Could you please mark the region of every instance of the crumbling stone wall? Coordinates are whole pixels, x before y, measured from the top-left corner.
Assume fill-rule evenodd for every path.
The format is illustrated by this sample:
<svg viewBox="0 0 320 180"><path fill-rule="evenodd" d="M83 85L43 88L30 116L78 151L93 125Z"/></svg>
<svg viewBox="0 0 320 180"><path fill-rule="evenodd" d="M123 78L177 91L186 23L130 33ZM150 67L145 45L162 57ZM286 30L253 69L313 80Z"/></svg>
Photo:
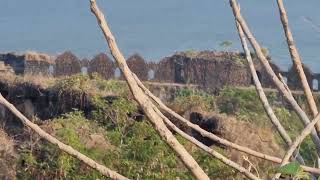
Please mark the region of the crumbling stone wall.
<svg viewBox="0 0 320 180"><path fill-rule="evenodd" d="M14 73L20 75L24 73L25 65L24 61L24 57L23 55L19 55L14 53L7 53L5 54L0 54L0 60L4 62L5 65L7 65L11 66L14 71Z"/></svg>
<svg viewBox="0 0 320 180"><path fill-rule="evenodd" d="M272 79L269 76L264 67L258 59L253 55L253 60L256 70L258 76L261 83L264 88L276 88L275 84L274 84ZM270 58L268 58L270 65L274 71L277 76L280 72L283 76L283 74L278 66L272 62ZM253 79L251 79L252 83L251 82L252 86L254 84Z"/></svg>
<svg viewBox="0 0 320 180"><path fill-rule="evenodd" d="M287 83L288 87L292 90L299 90L303 89L300 80L299 76L294 66L292 66L289 70L287 74ZM313 72L307 67L303 64L303 68L308 82L310 87L312 88L313 86Z"/></svg>
<svg viewBox="0 0 320 180"><path fill-rule="evenodd" d="M188 52L178 53L170 57L166 58L159 63L159 67L156 72L156 79L162 82L187 83L193 84L197 84L201 86L206 89L210 89L215 90L221 88L226 85L235 86L245 86L250 85L251 81L250 73L246 67L245 62L242 58L239 53L216 52L208 51L201 52L194 52L192 53Z"/></svg>
<svg viewBox="0 0 320 180"><path fill-rule="evenodd" d="M252 77L243 53L232 52L196 51L186 51L177 53L158 62L151 62L147 63L140 55L135 54L127 59L128 65L135 74L143 81L149 81L167 83L194 84L198 85L204 90L215 92L225 86L246 86L253 85ZM80 60L69 51L58 56L54 62L48 55L30 52L24 55L19 55L12 53L0 54L0 62L2 62L0 70L4 67L11 67L16 74L48 75L52 73L56 76L68 76L80 73L87 73L91 74L96 72L106 79L117 78L123 80L123 76L117 77L115 75L118 70L115 66L113 61L104 53L99 54L90 61L87 59ZM287 81L289 87L294 90L302 90L298 75L292 67L288 72L281 71L277 65L273 64L270 57L268 57L271 66L277 75L281 73ZM275 88L273 81L269 77L263 66L257 58L252 54L255 67L258 75L263 87L270 88ZM314 90L320 90L320 75L314 74L308 68L304 66L307 78L310 85ZM313 87L318 85L318 89Z"/></svg>
<svg viewBox="0 0 320 180"><path fill-rule="evenodd" d="M148 79L148 66L143 58L138 54L134 54L127 59L127 63L129 67L132 71L133 72L143 81L147 81Z"/></svg>
<svg viewBox="0 0 320 180"><path fill-rule="evenodd" d="M14 73L13 68L12 70L11 66L5 65L6 64L2 61L0 61L0 73Z"/></svg>
<svg viewBox="0 0 320 180"><path fill-rule="evenodd" d="M45 76L51 75L51 73L49 69L52 64L53 66L53 61L51 57L45 54L43 54L32 52L27 52L24 56L25 61L25 65L24 74L37 75L47 75Z"/></svg>
<svg viewBox="0 0 320 180"><path fill-rule="evenodd" d="M110 79L114 77L115 71L115 67L113 62L106 54L102 53L101 53L96 56L89 62L88 73L90 74L94 73L98 73L100 75L104 78L106 79Z"/></svg>
<svg viewBox="0 0 320 180"><path fill-rule="evenodd" d="M170 57L167 57L163 59L157 64L157 68L155 70L154 81L160 82L164 82L171 83L175 82L175 74L174 72L175 64Z"/></svg>
<svg viewBox="0 0 320 180"><path fill-rule="evenodd" d="M75 74L77 74L81 72L81 65L80 61L72 52L68 51L67 51L57 57L55 61L54 74L56 77L61 76L69 76Z"/></svg>

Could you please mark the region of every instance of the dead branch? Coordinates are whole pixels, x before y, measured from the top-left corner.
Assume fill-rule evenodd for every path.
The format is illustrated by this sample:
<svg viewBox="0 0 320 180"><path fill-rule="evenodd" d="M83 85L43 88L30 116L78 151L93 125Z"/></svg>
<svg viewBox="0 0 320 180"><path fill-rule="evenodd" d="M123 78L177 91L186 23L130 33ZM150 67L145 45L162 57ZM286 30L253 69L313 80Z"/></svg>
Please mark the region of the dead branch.
<svg viewBox="0 0 320 180"><path fill-rule="evenodd" d="M253 62L252 59L251 53L249 49L247 44L245 35L240 24L236 21L235 21L239 36L243 49L245 53L248 64L252 75L256 90L262 104L268 116L272 123L276 128L278 132L286 144L289 146L292 144L292 141L286 130L284 128L275 114L273 110L270 105L261 83L258 76ZM304 164L304 160L298 152L297 156L297 160L302 164Z"/></svg>
<svg viewBox="0 0 320 180"><path fill-rule="evenodd" d="M21 120L24 125L30 128L34 131L41 137L45 139L51 143L58 146L59 149L72 156L81 161L92 168L96 170L105 176L118 180L125 180L129 179L125 177L96 162L90 158L82 154L76 150L69 146L61 142L57 139L44 131L37 125L33 123L29 120L21 113L15 108L15 106L8 102L0 93L0 104L1 104L8 109L16 116Z"/></svg>
<svg viewBox="0 0 320 180"><path fill-rule="evenodd" d="M182 122L188 127L193 129L198 132L204 137L206 137L221 144L239 151L253 156L259 158L263 159L279 164L282 162L282 159L272 156L261 153L246 147L241 146L237 144L231 142L225 139L219 137L214 134L207 131L203 129L197 125L192 123L169 108L157 97L152 94L143 84L138 78L137 76L133 74L139 86L164 112L166 112L171 115L178 120ZM320 169L311 167L303 166L302 165L303 170L307 172L318 174L320 174Z"/></svg>
<svg viewBox="0 0 320 180"><path fill-rule="evenodd" d="M184 138L191 142L198 147L208 153L214 157L218 159L225 164L235 169L250 179L257 180L261 179L257 177L248 170L240 165L236 163L225 157L219 153L215 151L211 148L198 141L198 140L185 133L185 132L181 130L177 127L166 117L154 106L155 110L164 120L165 123L172 129Z"/></svg>
<svg viewBox="0 0 320 180"><path fill-rule="evenodd" d="M198 179L204 180L209 178L190 154L186 150L177 140L171 132L166 126L163 121L163 119L155 110L152 103L139 87L136 82L133 76L131 71L128 66L125 59L117 46L115 39L112 34L106 21L103 14L98 7L95 0L90 0L92 14L93 13L96 17L99 25L104 35L110 49L112 55L123 73L126 80L135 99L144 111L149 120L162 138L175 152L183 162L186 166L194 175Z"/></svg>
<svg viewBox="0 0 320 180"><path fill-rule="evenodd" d="M313 117L316 117L318 113L317 105L316 104L310 87L303 68L300 56L295 44L292 33L290 29L287 14L282 0L277 0L278 8L279 6L280 17L283 27L287 41L289 51L293 62L297 72L300 78L301 84L302 82L303 89L307 98L307 101L311 110L313 114ZM315 127L318 133L319 135L320 133L320 123L317 123Z"/></svg>
<svg viewBox="0 0 320 180"><path fill-rule="evenodd" d="M288 163L290 158L291 158L294 152L300 145L306 137L310 135L315 124L319 122L320 120L320 114L318 114L314 120L308 125L294 141L286 153L282 161L281 166L282 166ZM280 174L277 174L275 177L276 179L280 177Z"/></svg>
<svg viewBox="0 0 320 180"><path fill-rule="evenodd" d="M259 44L251 32L240 12L236 0L230 0L230 4L233 10L233 13L236 19L241 26L247 38L250 42L255 51L256 54L258 58L262 63L271 79L272 79L274 83L282 94L292 106L295 111L298 115L306 127L310 122L310 120L306 114L299 105L292 95L291 95L283 84L274 72L268 61L264 55ZM320 155L320 140L314 128L313 129L311 135L312 135L312 139L317 149L317 154Z"/></svg>

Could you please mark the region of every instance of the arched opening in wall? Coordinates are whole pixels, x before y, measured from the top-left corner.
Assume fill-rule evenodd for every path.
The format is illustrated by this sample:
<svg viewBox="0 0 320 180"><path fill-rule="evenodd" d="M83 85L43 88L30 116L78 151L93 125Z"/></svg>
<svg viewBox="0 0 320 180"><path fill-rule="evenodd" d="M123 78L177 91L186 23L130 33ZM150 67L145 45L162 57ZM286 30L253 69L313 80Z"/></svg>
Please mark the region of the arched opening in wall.
<svg viewBox="0 0 320 180"><path fill-rule="evenodd" d="M153 80L155 77L155 71L151 69L151 70L148 71L148 81Z"/></svg>
<svg viewBox="0 0 320 180"><path fill-rule="evenodd" d="M319 91L319 81L316 79L314 79L312 83L313 85L313 90L315 91Z"/></svg>
<svg viewBox="0 0 320 180"><path fill-rule="evenodd" d="M286 85L287 83L288 85L288 78L284 76L283 79Z"/></svg>
<svg viewBox="0 0 320 180"><path fill-rule="evenodd" d="M81 68L81 72L83 75L87 75L88 73L88 68L87 67L83 67Z"/></svg>
<svg viewBox="0 0 320 180"><path fill-rule="evenodd" d="M121 77L121 71L118 67L117 69L116 67L114 77L118 79Z"/></svg>
<svg viewBox="0 0 320 180"><path fill-rule="evenodd" d="M54 71L54 66L52 65L50 65L48 69L48 71L49 75L53 75Z"/></svg>

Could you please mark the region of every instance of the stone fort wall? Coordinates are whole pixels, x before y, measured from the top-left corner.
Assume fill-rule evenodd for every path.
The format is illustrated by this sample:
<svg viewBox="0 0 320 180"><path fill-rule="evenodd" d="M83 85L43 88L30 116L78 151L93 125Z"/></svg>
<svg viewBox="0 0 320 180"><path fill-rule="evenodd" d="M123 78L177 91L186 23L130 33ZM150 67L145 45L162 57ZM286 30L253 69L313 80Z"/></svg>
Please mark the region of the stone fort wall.
<svg viewBox="0 0 320 180"><path fill-rule="evenodd" d="M225 52L203 51L199 52L191 51L177 53L169 57L164 58L158 62L146 62L140 55L136 54L130 56L127 60L128 65L135 74L143 81L149 81L167 83L194 84L199 85L202 89L210 91L216 91L225 86L248 86L252 85L252 78L243 54L234 52ZM23 55L17 55L13 53L0 54L0 62L13 69L14 73L21 75L40 75L60 77L81 73L87 74L97 73L106 79L124 79L114 62L107 54L101 53L90 60L86 59L81 60L71 52L67 51L54 58L47 55L33 52L29 52ZM290 88L298 91L301 87L297 74L293 67L286 71L281 71L279 67L270 61L270 63L276 74L281 73ZM254 58L255 66L263 87L275 88L273 83L258 60ZM308 81L313 90L318 91L320 88L320 74L311 72L310 68L304 67Z"/></svg>

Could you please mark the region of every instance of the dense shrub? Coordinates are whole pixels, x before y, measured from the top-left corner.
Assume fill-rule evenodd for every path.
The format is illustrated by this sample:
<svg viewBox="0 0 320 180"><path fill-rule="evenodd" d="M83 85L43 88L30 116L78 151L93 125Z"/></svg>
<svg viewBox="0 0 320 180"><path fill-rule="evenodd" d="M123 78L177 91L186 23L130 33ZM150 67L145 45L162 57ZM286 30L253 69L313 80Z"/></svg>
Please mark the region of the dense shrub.
<svg viewBox="0 0 320 180"><path fill-rule="evenodd" d="M194 108L203 109L201 110L208 111L214 111L215 109L215 100L214 96L211 95L202 91L195 91L188 89L183 89L181 90L176 92L174 100L170 103L170 107L176 111L179 112L185 112Z"/></svg>

